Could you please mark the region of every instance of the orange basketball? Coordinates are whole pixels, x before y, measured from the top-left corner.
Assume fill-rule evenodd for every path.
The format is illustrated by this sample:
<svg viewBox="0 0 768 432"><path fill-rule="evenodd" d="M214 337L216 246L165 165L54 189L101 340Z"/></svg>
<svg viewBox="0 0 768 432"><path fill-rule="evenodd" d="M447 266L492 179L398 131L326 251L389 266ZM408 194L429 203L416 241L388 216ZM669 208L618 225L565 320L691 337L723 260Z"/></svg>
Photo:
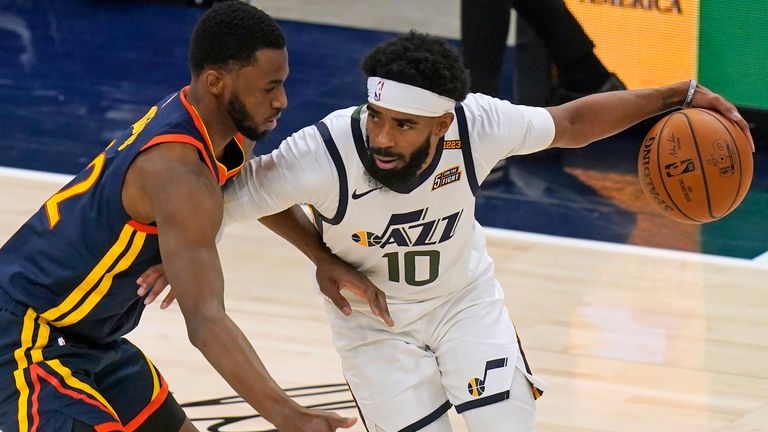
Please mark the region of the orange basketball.
<svg viewBox="0 0 768 432"><path fill-rule="evenodd" d="M736 208L743 200L750 186L753 174L753 163L751 147L744 133L732 122L715 111L695 108L676 111L666 116L657 123L646 136L638 157L638 175L644 193L663 214L681 222L699 224L720 219Z"/></svg>

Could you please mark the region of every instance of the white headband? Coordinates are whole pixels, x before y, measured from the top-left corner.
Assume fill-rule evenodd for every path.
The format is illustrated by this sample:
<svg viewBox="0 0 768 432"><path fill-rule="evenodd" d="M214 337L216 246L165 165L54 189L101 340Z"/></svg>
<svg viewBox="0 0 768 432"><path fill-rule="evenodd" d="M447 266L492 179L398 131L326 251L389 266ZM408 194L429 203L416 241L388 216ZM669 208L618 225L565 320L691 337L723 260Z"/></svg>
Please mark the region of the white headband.
<svg viewBox="0 0 768 432"><path fill-rule="evenodd" d="M451 99L421 88L398 82L377 77L369 77L367 81L368 93L368 101L375 105L400 112L427 117L437 117L453 110L456 102Z"/></svg>

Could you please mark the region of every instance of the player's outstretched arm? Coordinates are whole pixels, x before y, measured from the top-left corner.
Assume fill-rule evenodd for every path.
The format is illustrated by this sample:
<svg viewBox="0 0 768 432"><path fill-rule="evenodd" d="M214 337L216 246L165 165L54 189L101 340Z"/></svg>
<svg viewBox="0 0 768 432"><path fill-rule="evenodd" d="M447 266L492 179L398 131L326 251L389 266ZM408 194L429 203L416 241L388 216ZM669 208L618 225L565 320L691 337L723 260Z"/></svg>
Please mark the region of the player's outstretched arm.
<svg viewBox="0 0 768 432"><path fill-rule="evenodd" d="M371 312L382 319L389 327L394 326L394 322L389 313L385 293L377 287L365 276L332 253L328 247L324 244L318 232L304 214L302 209L298 206L294 206L277 214L260 218L259 221L271 230L291 243L312 261L316 266L316 278L321 292L331 300L339 310L347 316L351 314L351 307L347 300L340 292L345 289L362 299L368 302Z"/></svg>
<svg viewBox="0 0 768 432"><path fill-rule="evenodd" d="M199 159L193 148L183 144L162 144L138 157L128 173L124 198L125 207L134 218L135 213L154 219L158 226L160 249L168 279L173 285L175 294L185 319L189 339L239 395L282 431L331 431L354 424L355 419L341 417L332 413L311 410L301 407L288 397L271 377L248 340L225 312L223 296L223 277L215 242L215 237L222 219L223 205L219 188Z"/></svg>
<svg viewBox="0 0 768 432"><path fill-rule="evenodd" d="M615 134L651 116L673 109L681 107L689 92L690 81L683 81L673 84L657 88L608 92L590 95L562 105L547 108L553 118L555 125L555 137L550 147L568 148L583 147L590 143ZM696 85L693 89L691 106L718 111L738 125L748 138L754 150L754 143L747 123L732 103L702 86Z"/></svg>

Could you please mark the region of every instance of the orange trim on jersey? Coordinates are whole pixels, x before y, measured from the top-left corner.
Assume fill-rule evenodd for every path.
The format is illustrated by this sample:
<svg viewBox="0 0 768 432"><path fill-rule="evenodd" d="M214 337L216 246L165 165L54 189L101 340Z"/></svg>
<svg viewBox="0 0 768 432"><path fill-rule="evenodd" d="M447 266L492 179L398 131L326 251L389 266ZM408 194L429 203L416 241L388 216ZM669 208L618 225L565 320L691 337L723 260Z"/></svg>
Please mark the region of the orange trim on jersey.
<svg viewBox="0 0 768 432"><path fill-rule="evenodd" d="M34 391L32 397L32 405L31 409L32 415L32 426L29 432L36 432L39 422L38 405L39 407L38 398L40 387L39 380L37 374L31 372L31 377L33 384Z"/></svg>
<svg viewBox="0 0 768 432"><path fill-rule="evenodd" d="M63 394L97 407L106 413L114 417L114 413L99 402L84 395L65 388L57 379L49 374L37 364L30 365L30 371L33 376L37 375L49 382L58 391Z"/></svg>
<svg viewBox="0 0 768 432"><path fill-rule="evenodd" d="M243 154L243 164L230 170L216 159L216 154L205 125L195 107L190 104L186 96L189 86L185 86L179 93L181 101L192 118L195 125L198 130L204 138L214 160L219 176L220 185L224 184L226 180L237 174L244 164L245 162L245 153L242 142L243 138L241 134L237 133L234 138Z"/></svg>
<svg viewBox="0 0 768 432"><path fill-rule="evenodd" d="M220 176L222 185L228 180L240 172L246 161L246 157L245 150L243 144L244 137L238 132L234 137L234 139L240 149L242 154L243 162L238 166L228 171L224 165L217 162L218 166L223 168L223 175Z"/></svg>
<svg viewBox="0 0 768 432"><path fill-rule="evenodd" d="M142 147L140 151L143 151L152 146L163 143L171 142L175 142L193 145L195 147L199 150L203 157L205 163L215 177L216 173L208 155L205 151L203 143L196 139L188 135L180 134L165 134L163 135L159 135L154 137Z"/></svg>
<svg viewBox="0 0 768 432"><path fill-rule="evenodd" d="M14 356L16 360L18 368L13 373L17 389L19 393L17 419L19 432L28 432L29 423L28 415L29 405L29 387L26 380L25 371L29 364L26 353L33 345L32 337L34 332L35 320L37 314L32 308L28 308L23 321L22 331L20 337L21 344L14 352Z"/></svg>
<svg viewBox="0 0 768 432"><path fill-rule="evenodd" d="M164 379L160 376L161 387L159 392L155 398L131 421L125 427L126 432L133 432L143 424L151 414L155 412L165 401L169 392L168 386Z"/></svg>
<svg viewBox="0 0 768 432"><path fill-rule="evenodd" d="M205 143L208 147L215 159L215 152L211 141L206 128L199 114L195 108L190 104L186 97L186 93L189 89L189 86L186 86L179 91L180 98L182 102L192 119L196 127L201 134L205 138Z"/></svg>
<svg viewBox="0 0 768 432"><path fill-rule="evenodd" d="M134 220L130 220L127 224L133 228L137 231L147 233L145 234L158 235L158 227L156 226L143 224L139 222Z"/></svg>
<svg viewBox="0 0 768 432"><path fill-rule="evenodd" d="M93 426L96 432L125 432L125 430L120 422L108 422L99 425Z"/></svg>

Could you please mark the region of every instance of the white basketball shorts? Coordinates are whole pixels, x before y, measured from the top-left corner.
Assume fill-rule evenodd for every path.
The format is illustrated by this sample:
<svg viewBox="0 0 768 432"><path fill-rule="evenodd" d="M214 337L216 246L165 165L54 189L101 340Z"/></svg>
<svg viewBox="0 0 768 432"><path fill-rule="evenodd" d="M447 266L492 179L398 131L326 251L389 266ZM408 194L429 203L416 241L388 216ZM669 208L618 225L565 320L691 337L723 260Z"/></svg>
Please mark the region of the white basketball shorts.
<svg viewBox="0 0 768 432"><path fill-rule="evenodd" d="M356 306L351 316L346 317L328 300L326 305L333 332L335 346L342 359L344 373L369 431L418 431L441 417L454 405L459 414L508 400L514 376L527 378L531 394L523 395L525 400L508 406L532 410L533 400L541 394L541 383L532 376L520 347L516 332L507 312L501 287L493 278L488 278L445 297L419 302L402 303L390 302L389 307L396 326L391 329L367 310ZM511 412L508 419L517 418Z"/></svg>

